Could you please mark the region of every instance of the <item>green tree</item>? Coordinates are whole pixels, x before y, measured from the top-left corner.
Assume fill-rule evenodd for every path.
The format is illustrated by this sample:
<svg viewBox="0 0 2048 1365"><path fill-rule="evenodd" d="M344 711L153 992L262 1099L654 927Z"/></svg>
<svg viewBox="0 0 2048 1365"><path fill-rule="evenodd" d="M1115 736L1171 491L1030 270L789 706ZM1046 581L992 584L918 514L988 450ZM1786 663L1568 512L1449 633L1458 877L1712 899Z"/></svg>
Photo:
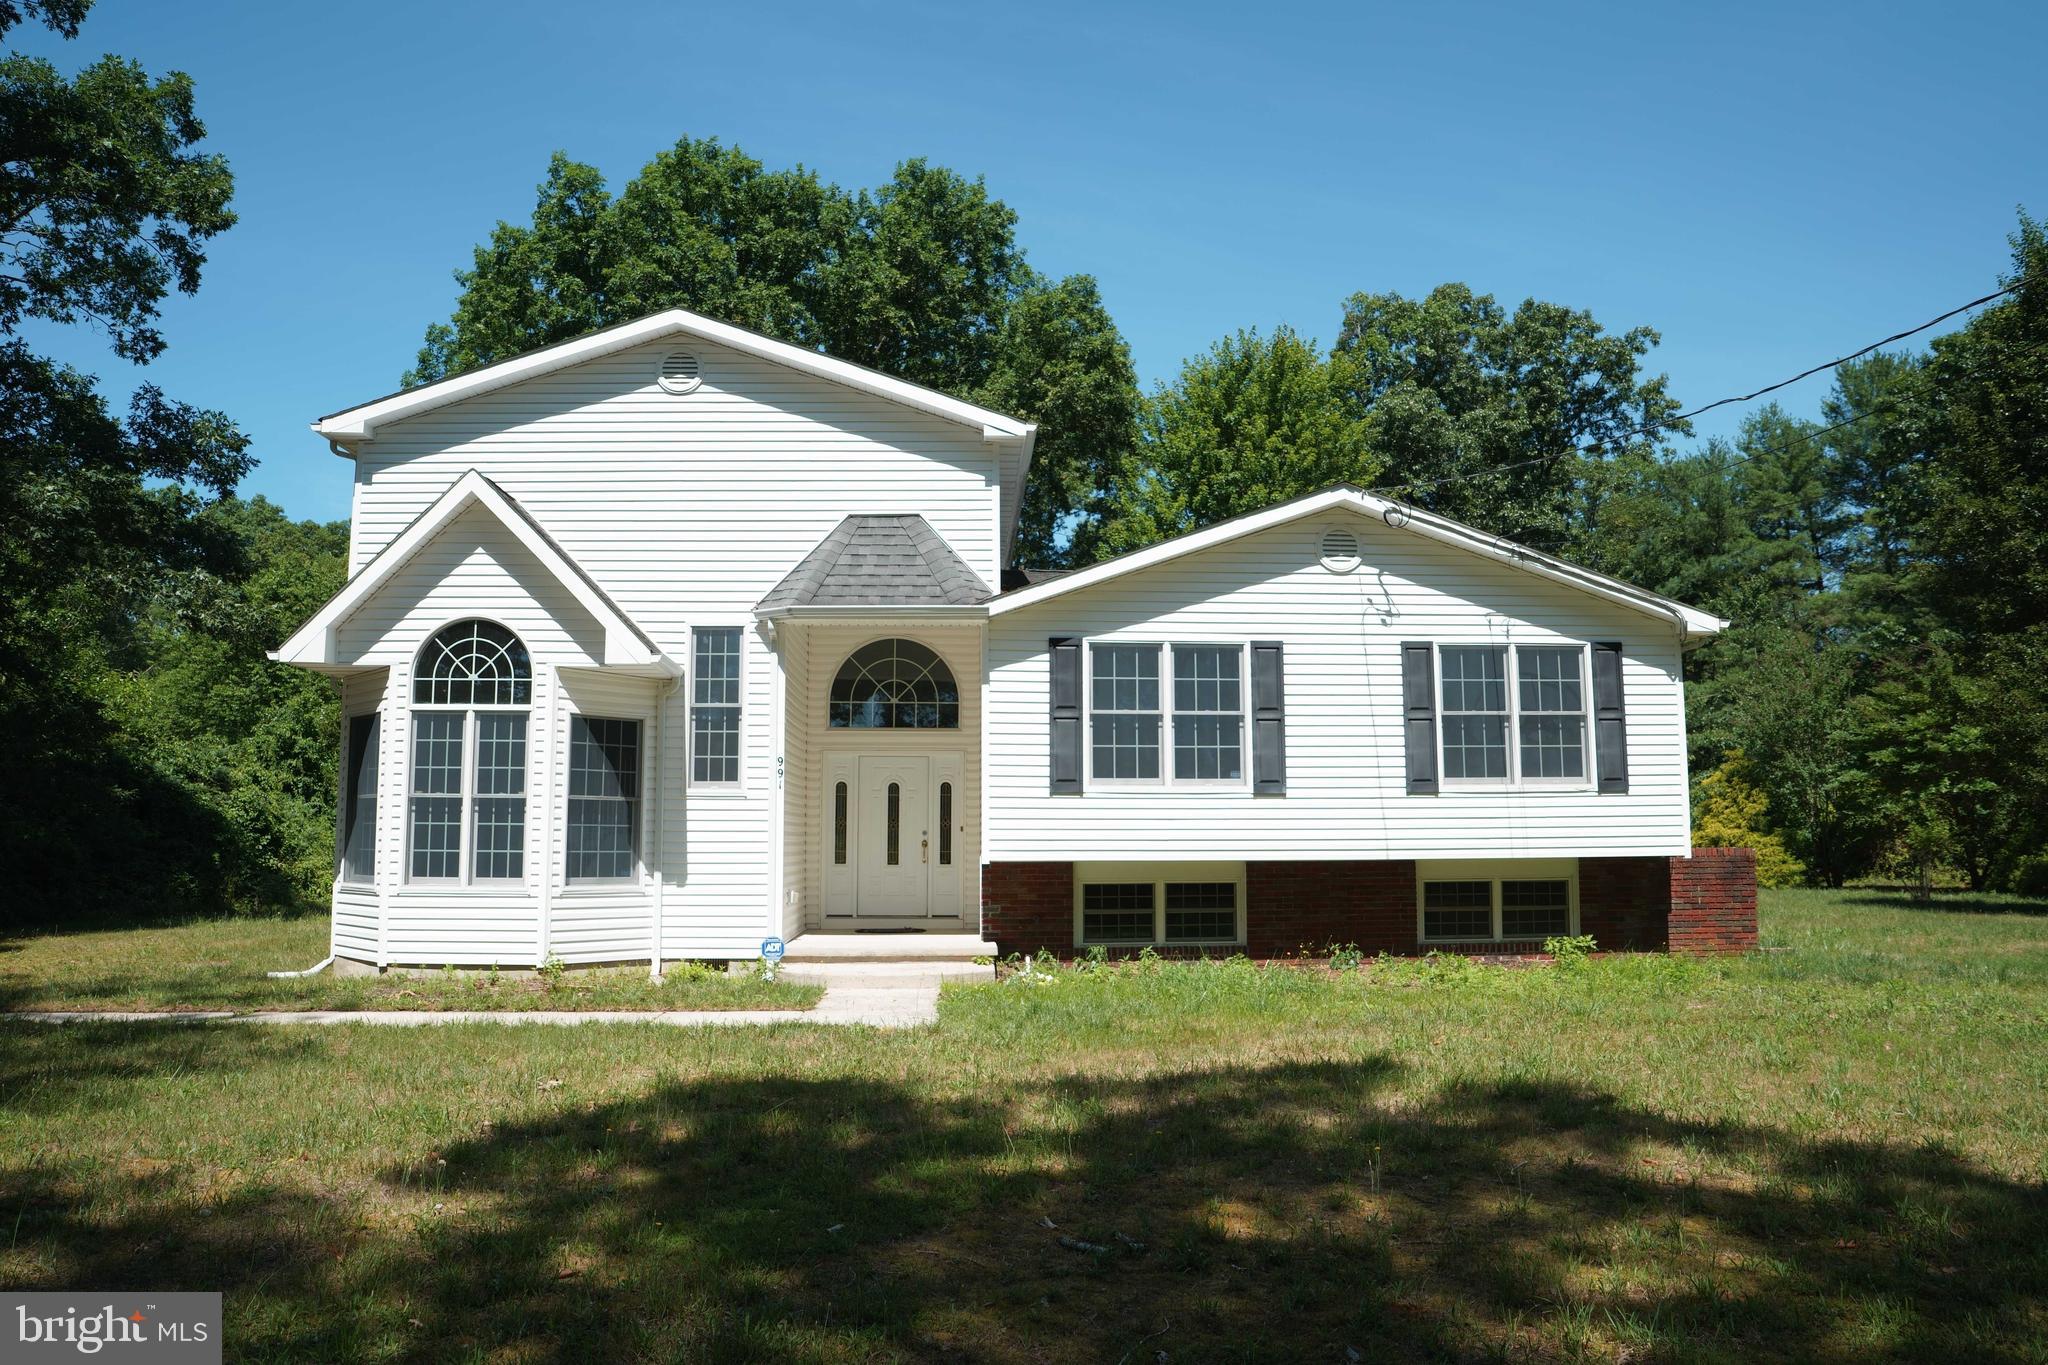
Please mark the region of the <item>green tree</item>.
<svg viewBox="0 0 2048 1365"><path fill-rule="evenodd" d="M1332 358L1346 412L1365 426L1365 443L1385 465L1385 478L1416 504L1540 548L1558 549L1597 520L1599 505L1586 494L1601 461L1661 450L1671 435L1688 433L1662 376L1645 376L1641 365L1659 336L1646 326L1611 335L1588 312L1530 298L1513 311L1461 284L1444 284L1419 301L1396 294L1356 294L1348 301Z"/></svg>
<svg viewBox="0 0 2048 1365"><path fill-rule="evenodd" d="M105 333L117 355L144 364L163 350L158 309L169 292L197 289L207 240L230 225L231 176L220 157L203 151L190 80L178 73L154 80L133 62L109 56L66 79L47 61L9 52L0 62L0 355L0 591L0 765L38 778L0 793L0 852L10 869L14 914L53 914L145 893L169 899L206 882L214 845L207 813L126 746L103 701L106 672L135 647L137 621L159 610L201 624L218 602L218 584L240 572L242 544L208 512L249 467L245 440L224 416L174 402L148 384L138 390L124 419L110 413L89 377L36 355L18 335L24 322L89 323ZM0 6L0 37L31 16L65 37L75 36L88 8L83 2Z"/></svg>
<svg viewBox="0 0 2048 1365"><path fill-rule="evenodd" d="M1715 754L1743 753L1746 778L1769 794L1769 826L1781 832L1791 853L1822 883L1836 887L1869 867L1884 837L1881 793L1864 763L1868 740L1857 699L1863 688L1856 651L1829 638L1774 621L1738 627L1713 647L1733 655L1714 676L1688 691L1688 710L1696 744Z"/></svg>
<svg viewBox="0 0 2048 1365"><path fill-rule="evenodd" d="M1878 353L1838 368L1834 388L1821 406L1821 422L1834 429L1825 438L1830 456L1829 477L1844 518L1836 544L1836 564L1846 620L1863 628L1893 623L1917 623L1922 619L1917 599L1917 541L1925 519L1925 448L1920 394L1924 388L1922 358L1909 354Z"/></svg>
<svg viewBox="0 0 2048 1365"><path fill-rule="evenodd" d="M407 384L427 382L670 306L687 307L1041 423L1016 556L1036 565L1069 562L1088 547L1111 482L1133 449L1138 394L1127 349L1089 277L1046 278L1031 268L1016 240L1016 215L982 184L921 160L908 160L877 190L848 193L801 167L776 171L717 140L685 138L655 157L615 200L596 171L557 153L541 186L531 225L499 224L457 278L463 288L450 321L431 326Z"/></svg>
<svg viewBox="0 0 2048 1365"><path fill-rule="evenodd" d="M1367 448L1365 428L1343 412L1333 369L1312 342L1282 326L1268 338L1254 331L1239 332L1185 363L1173 385L1161 387L1146 403L1142 420L1142 444L1135 466L1119 485L1100 534L1103 548L1119 554L1338 482L1371 483L1382 467Z"/></svg>

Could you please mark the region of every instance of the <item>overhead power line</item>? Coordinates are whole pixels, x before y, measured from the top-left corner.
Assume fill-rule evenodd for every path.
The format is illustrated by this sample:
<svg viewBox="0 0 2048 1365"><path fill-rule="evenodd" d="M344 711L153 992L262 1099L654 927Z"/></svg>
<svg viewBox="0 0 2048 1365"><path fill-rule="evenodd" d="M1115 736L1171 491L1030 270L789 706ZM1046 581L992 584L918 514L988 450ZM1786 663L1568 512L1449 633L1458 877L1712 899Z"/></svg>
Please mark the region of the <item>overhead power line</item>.
<svg viewBox="0 0 2048 1365"><path fill-rule="evenodd" d="M1368 490L1376 494L1398 495L1481 478L1536 465L1555 462L1566 454L1597 454L1620 441L1665 430L1710 411L1733 404L1749 402L1823 372L1837 368L1901 340L1914 336L1964 313L2017 292L2040 277L2024 277L1996 291L1950 309L1932 319L1889 336L1836 359L1810 367L1794 375L1745 394L1728 396L1704 405L1623 432L1610 440L1586 444L1570 450L1490 467L1485 470L1378 487ZM1802 439L1809 440L1845 427L1883 410L1877 407L1851 418L1808 434ZM1769 452L1771 447L1759 447L1757 454ZM1755 457L1747 454L1735 463Z"/></svg>

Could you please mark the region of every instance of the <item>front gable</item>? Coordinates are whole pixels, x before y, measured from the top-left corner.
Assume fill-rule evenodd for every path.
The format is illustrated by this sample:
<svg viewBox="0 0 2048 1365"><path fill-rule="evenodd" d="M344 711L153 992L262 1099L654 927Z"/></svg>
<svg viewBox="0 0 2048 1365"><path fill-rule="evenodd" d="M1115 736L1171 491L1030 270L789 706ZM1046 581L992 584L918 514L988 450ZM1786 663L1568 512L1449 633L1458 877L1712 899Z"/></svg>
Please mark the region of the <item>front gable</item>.
<svg viewBox="0 0 2048 1365"><path fill-rule="evenodd" d="M408 661L426 638L449 620L473 615L494 619L525 639L535 654L569 666L606 666L673 675L678 668L529 514L486 477L469 470L354 575L343 589L269 657L331 673Z"/></svg>

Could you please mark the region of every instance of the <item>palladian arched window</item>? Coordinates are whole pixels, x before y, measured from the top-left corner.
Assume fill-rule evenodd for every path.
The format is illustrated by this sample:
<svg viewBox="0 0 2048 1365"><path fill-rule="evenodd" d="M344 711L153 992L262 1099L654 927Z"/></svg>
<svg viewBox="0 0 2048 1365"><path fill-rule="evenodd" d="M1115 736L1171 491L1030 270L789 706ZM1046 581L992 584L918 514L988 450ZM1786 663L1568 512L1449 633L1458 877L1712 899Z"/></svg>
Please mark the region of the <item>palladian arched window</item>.
<svg viewBox="0 0 2048 1365"><path fill-rule="evenodd" d="M441 630L425 644L416 662L409 769L408 870L411 880L468 883L521 881L526 833L527 737L533 675L529 653L517 636L492 622L466 619Z"/></svg>
<svg viewBox="0 0 2048 1365"><path fill-rule="evenodd" d="M885 639L868 644L850 655L836 675L830 692L829 723L832 728L959 728L959 690L950 670L932 649L908 639Z"/></svg>

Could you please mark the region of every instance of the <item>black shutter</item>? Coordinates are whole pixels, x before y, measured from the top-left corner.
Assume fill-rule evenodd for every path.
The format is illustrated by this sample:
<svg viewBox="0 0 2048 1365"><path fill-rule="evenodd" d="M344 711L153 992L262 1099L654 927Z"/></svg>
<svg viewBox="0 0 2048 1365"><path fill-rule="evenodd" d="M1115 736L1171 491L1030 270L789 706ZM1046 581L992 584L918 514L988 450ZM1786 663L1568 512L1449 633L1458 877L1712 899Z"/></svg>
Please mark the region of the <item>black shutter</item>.
<svg viewBox="0 0 2048 1365"><path fill-rule="evenodd" d="M1405 642L1401 645L1404 707L1407 793L1412 794L1437 794L1438 788L1435 693L1433 648L1428 642Z"/></svg>
<svg viewBox="0 0 2048 1365"><path fill-rule="evenodd" d="M1597 642L1592 645L1591 654L1595 746L1597 758L1598 790L1602 793L1627 793L1629 788L1624 693L1622 678L1622 644L1615 642Z"/></svg>
<svg viewBox="0 0 2048 1365"><path fill-rule="evenodd" d="M1251 646L1253 789L1256 794L1284 795L1286 788L1283 645L1276 641L1252 641Z"/></svg>
<svg viewBox="0 0 2048 1365"><path fill-rule="evenodd" d="M1081 715L1082 675L1081 641L1073 637L1054 637L1048 640L1050 699L1049 748L1050 794L1080 794L1082 790L1082 719Z"/></svg>

